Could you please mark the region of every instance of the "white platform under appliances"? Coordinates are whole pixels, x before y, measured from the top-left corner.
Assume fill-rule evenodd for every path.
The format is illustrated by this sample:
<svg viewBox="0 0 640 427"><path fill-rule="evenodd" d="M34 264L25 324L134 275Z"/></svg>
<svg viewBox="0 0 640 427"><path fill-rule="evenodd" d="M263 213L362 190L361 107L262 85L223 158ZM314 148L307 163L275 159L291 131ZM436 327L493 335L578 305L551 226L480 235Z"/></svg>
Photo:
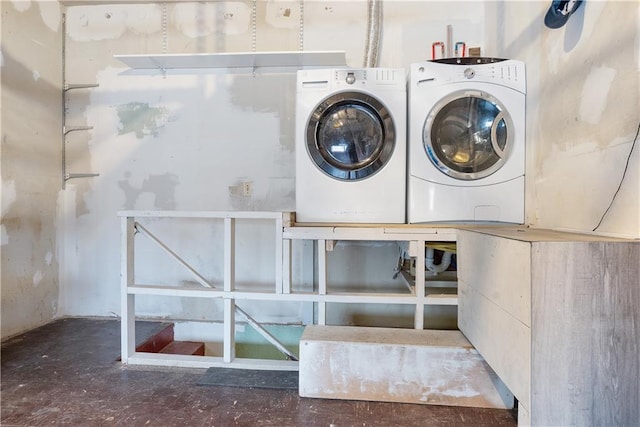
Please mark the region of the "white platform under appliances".
<svg viewBox="0 0 640 427"><path fill-rule="evenodd" d="M406 219L406 73L403 69L372 68L354 69L353 68L301 70L297 73L296 123L296 222L371 223L404 223Z"/></svg>
<svg viewBox="0 0 640 427"><path fill-rule="evenodd" d="M408 125L409 139L407 213L409 223L432 222L459 222L490 221L516 223L524 223L525 127L525 101L526 91L525 64L519 61L490 58L456 58L411 64L408 88L409 120Z"/></svg>

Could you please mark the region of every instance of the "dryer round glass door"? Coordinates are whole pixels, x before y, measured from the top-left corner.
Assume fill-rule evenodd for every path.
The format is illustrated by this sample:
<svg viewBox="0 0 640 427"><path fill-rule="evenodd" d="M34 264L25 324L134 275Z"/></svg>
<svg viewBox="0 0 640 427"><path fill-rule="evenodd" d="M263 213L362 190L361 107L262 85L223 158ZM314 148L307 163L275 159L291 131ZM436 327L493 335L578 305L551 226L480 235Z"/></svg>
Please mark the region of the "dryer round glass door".
<svg viewBox="0 0 640 427"><path fill-rule="evenodd" d="M423 142L426 153L433 164L442 172L454 178L464 180L476 180L491 175L503 166L513 145L514 131L512 119L502 104L494 97L484 92L474 91L463 91L453 93L436 104L427 117L423 129Z"/></svg>
<svg viewBox="0 0 640 427"><path fill-rule="evenodd" d="M341 92L333 95L322 101L310 116L306 130L306 142L308 153L320 170L335 179L351 181L367 178L382 169L393 153L395 142L395 130L390 113L382 103L370 95L359 92Z"/></svg>

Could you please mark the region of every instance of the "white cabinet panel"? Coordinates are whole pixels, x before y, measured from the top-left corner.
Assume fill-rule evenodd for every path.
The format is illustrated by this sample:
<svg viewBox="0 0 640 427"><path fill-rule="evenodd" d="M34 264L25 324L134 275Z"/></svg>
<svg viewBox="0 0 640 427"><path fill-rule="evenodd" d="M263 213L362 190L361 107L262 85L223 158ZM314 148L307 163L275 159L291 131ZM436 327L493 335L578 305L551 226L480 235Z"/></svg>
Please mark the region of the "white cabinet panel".
<svg viewBox="0 0 640 427"><path fill-rule="evenodd" d="M530 286L531 272L530 243L515 240L498 238L489 235L460 230L458 235L462 237L457 245L459 263L458 270L459 280L473 286L476 291L495 303L525 325L530 326L531 322L531 295Z"/></svg>
<svg viewBox="0 0 640 427"><path fill-rule="evenodd" d="M529 402L531 339L531 329L525 325L500 307L460 279L458 283L459 301L459 309L458 322L459 328L516 397L520 402Z"/></svg>
<svg viewBox="0 0 640 427"><path fill-rule="evenodd" d="M640 242L636 241L526 229L494 228L458 232L459 280L459 328L519 400L518 425L636 425L640 417L640 358Z"/></svg>

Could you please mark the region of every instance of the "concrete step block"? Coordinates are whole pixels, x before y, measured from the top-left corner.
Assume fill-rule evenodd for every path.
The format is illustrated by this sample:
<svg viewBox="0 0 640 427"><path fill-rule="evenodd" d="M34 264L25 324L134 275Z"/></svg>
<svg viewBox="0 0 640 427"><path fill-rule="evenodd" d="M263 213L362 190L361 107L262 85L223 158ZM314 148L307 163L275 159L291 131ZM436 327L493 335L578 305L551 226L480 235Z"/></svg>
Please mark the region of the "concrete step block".
<svg viewBox="0 0 640 427"><path fill-rule="evenodd" d="M299 392L302 397L396 402L508 409L514 406L514 397L459 330L418 330L408 329L313 325L306 327L300 341L299 382Z"/></svg>

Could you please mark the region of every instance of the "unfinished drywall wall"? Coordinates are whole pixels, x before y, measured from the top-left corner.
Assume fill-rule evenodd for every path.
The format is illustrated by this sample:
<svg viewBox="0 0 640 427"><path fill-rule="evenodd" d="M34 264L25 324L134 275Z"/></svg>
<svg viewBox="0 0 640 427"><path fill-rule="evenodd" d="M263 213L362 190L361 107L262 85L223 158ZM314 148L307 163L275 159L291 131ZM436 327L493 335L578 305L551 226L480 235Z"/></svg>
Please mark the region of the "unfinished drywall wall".
<svg viewBox="0 0 640 427"><path fill-rule="evenodd" d="M63 195L65 209L60 226L65 237L61 305L69 315L115 315L119 314L120 250L118 211L126 209L201 210L294 210L295 73L260 70L238 73L223 69L174 70L131 70L112 56L118 54L194 53L305 50L345 50L348 66L362 66L367 32L367 1L307 2L257 1L253 31L253 1L231 1L69 6L66 10L66 71L68 83L99 83L99 87L69 94L69 122L93 127L92 131L75 133L68 145L68 164L73 173L100 173L99 177L71 181ZM483 4L465 1L453 9L448 2L384 2L383 35L379 53L379 66L407 68L410 63L429 58L432 41L445 40L447 24L453 24L455 37L477 46L483 40ZM196 223L192 226L155 221L148 226L214 284L222 280L221 223ZM238 230L238 265L236 276L239 286L267 286L274 278L273 237L270 224L248 223ZM221 308L217 302L145 297L137 299L136 312L143 316L168 316L186 319L221 320ZM193 279L165 255L138 235L141 256L136 267L141 283L180 283ZM261 322L302 323L313 317L308 304L243 303L242 307ZM371 286L391 280L399 249L390 244L372 251L370 267L349 284ZM310 285L307 267L299 249L294 248L294 286ZM362 247L348 247L342 254L345 266L358 261ZM339 318L357 322L358 312L341 313ZM302 12L304 32L299 31ZM366 318L376 318L369 310Z"/></svg>
<svg viewBox="0 0 640 427"><path fill-rule="evenodd" d="M49 322L58 314L58 283L59 261L57 254L58 236L56 226L57 197L62 184L61 156L62 138L62 61L61 50L62 34L60 5L56 2L24 1L3 1L0 6L2 15L1 36L1 100L2 108L1 129L2 133L1 158L2 198L1 289L1 337L5 338Z"/></svg>
<svg viewBox="0 0 640 427"><path fill-rule="evenodd" d="M640 7L638 3L621 1L587 2L571 16L566 25L558 29L549 29L544 24L544 17L550 2L487 2L487 31L486 54L519 59L526 62L528 83L527 110L527 222L535 227L563 229L582 232L593 232L640 239L640 148L636 145L632 153L632 146L640 125L640 65L639 61L640 31Z"/></svg>

